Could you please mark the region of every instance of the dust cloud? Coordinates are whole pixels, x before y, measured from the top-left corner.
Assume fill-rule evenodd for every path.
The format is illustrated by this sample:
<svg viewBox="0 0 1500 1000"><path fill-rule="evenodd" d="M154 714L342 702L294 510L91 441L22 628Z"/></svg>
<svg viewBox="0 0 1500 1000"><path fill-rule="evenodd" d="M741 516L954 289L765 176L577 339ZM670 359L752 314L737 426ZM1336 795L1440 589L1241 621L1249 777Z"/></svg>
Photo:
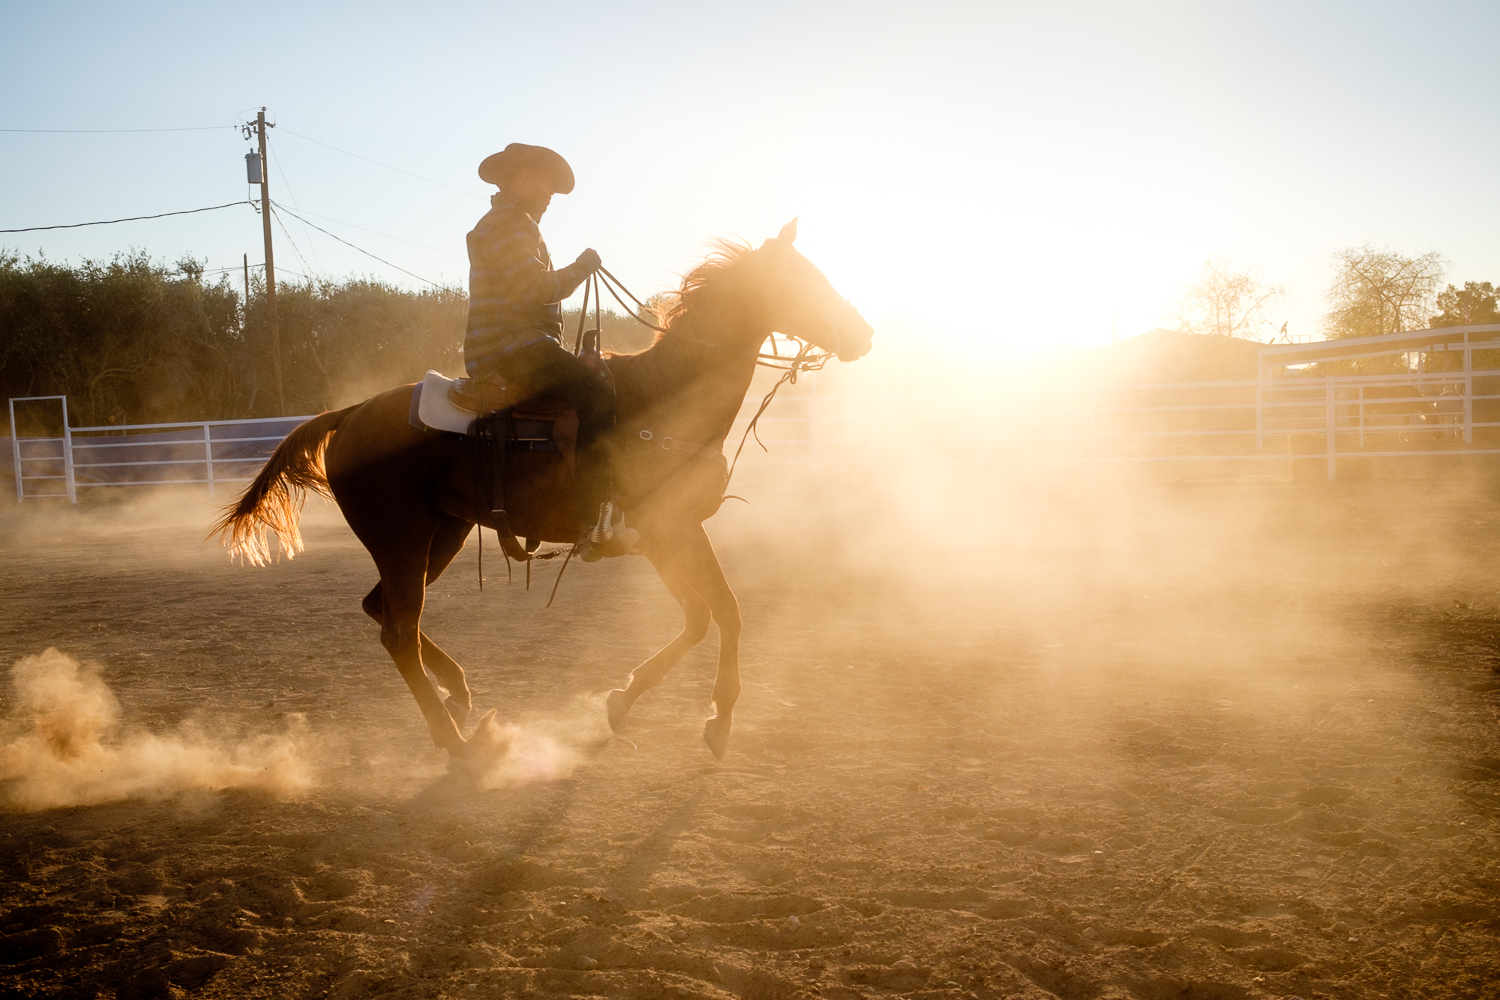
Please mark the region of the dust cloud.
<svg viewBox="0 0 1500 1000"><path fill-rule="evenodd" d="M189 789L246 789L278 796L294 796L308 790L314 782L293 735L263 736L233 745L220 745L189 726L165 735L123 730L118 702L100 676L98 667L49 648L39 655L20 658L11 669L12 707L8 724L21 732L0 747L0 779L7 804L28 811L140 798L164 798Z"/></svg>
<svg viewBox="0 0 1500 1000"><path fill-rule="evenodd" d="M700 739L716 671L716 630L634 706L622 738L609 735L599 698L682 628L682 612L644 558L571 565L549 609L553 566L510 584L488 537L483 591L474 539L427 592L421 628L465 669L481 724L474 763L453 774L359 604L378 574L335 508L311 502L303 515L307 555L260 570L231 566L206 534L214 502L188 490L0 510L0 654L7 663L49 645L108 665L108 675L50 651L14 673L0 791L16 804L14 851L58 903L58 941L96 940L121 921L129 942L54 954L52 937L29 938L31 983L106 987L118 976L161 975L170 987L238 994L333 995L362 1000L390 994L796 996L908 995L1182 997L1489 995L1500 969L1494 934L1500 836L1500 493L1483 468L1384 467L1366 482L1293 483L1285 466L976 460L964 442L968 409L905 401L887 424L904 432L845 462L829 434L820 467L802 461L793 424L765 424L769 455L749 444L725 506L706 526L742 606L741 692L728 756L716 762ZM173 830L150 801L49 815L45 805L161 798L266 766L287 745L317 793L233 796ZM208 715L251 737L204 736L183 721Z"/></svg>
<svg viewBox="0 0 1500 1000"><path fill-rule="evenodd" d="M605 720L601 700L597 697L578 697L568 711L562 713L534 715L515 721L498 721L495 712L486 713L469 739L477 752L465 769L478 787L487 790L514 789L536 782L554 781L570 777L588 758L584 748L612 738Z"/></svg>

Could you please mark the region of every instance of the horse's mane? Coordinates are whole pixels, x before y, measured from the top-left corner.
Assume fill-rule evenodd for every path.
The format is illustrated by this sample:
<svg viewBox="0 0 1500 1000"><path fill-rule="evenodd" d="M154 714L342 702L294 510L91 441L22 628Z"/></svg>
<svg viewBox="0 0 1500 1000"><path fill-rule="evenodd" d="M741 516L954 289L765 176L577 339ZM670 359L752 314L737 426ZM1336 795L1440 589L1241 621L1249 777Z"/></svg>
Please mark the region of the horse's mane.
<svg viewBox="0 0 1500 1000"><path fill-rule="evenodd" d="M716 278L753 249L749 243L738 239L718 239L711 242L709 251L701 261L684 275L678 290L656 296L652 301L660 326L668 330L701 299L707 286Z"/></svg>

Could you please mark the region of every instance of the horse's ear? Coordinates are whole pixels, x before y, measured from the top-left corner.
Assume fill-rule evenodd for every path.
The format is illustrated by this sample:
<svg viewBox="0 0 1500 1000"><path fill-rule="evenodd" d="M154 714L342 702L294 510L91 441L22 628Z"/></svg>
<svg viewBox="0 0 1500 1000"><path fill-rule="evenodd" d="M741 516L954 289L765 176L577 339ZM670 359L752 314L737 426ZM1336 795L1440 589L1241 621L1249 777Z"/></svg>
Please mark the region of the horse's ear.
<svg viewBox="0 0 1500 1000"><path fill-rule="evenodd" d="M777 238L784 241L789 245L794 243L797 233L797 218L794 218L782 228Z"/></svg>

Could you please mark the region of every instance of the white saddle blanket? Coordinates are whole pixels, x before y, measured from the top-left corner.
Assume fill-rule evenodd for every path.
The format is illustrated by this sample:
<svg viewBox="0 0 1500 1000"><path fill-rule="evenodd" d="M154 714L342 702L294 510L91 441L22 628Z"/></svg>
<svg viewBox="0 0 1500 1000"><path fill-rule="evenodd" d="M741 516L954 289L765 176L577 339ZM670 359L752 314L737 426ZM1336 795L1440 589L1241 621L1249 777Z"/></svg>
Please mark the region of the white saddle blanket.
<svg viewBox="0 0 1500 1000"><path fill-rule="evenodd" d="M427 428L467 435L476 415L457 406L450 400L448 390L454 381L435 371L429 370L423 380L418 410L418 418Z"/></svg>

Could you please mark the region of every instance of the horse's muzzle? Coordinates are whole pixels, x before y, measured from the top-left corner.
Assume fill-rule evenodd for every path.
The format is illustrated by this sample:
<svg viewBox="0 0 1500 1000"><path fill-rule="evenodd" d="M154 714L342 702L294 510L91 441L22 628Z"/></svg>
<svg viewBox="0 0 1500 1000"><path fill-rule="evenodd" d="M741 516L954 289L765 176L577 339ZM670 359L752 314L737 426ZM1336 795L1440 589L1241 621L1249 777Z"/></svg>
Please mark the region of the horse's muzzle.
<svg viewBox="0 0 1500 1000"><path fill-rule="evenodd" d="M847 362L856 360L869 352L873 341L873 327L855 310L850 308L840 316L836 331L836 354L839 360Z"/></svg>

